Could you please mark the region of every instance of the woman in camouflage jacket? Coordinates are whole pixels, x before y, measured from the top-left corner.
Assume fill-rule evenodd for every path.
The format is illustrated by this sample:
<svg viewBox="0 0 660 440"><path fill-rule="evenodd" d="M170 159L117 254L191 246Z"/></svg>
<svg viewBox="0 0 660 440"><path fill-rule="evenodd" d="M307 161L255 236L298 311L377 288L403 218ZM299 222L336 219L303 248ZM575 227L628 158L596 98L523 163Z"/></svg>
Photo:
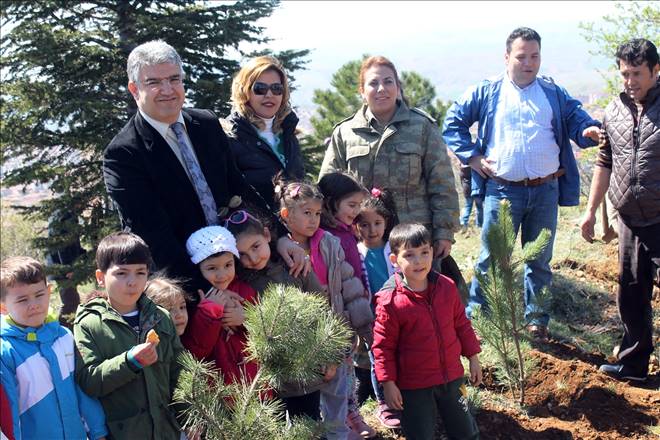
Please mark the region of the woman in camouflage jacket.
<svg viewBox="0 0 660 440"><path fill-rule="evenodd" d="M453 173L445 144L436 121L421 110L410 108L403 102L400 83L395 66L386 57L368 57L361 66L359 78L359 91L365 103L356 114L339 123L335 128L322 165L320 175L339 170L348 170L354 173L367 188L388 188L393 192L400 222L418 222L426 225L432 233L436 258L447 256L452 248L454 230L458 227L458 202Z"/></svg>

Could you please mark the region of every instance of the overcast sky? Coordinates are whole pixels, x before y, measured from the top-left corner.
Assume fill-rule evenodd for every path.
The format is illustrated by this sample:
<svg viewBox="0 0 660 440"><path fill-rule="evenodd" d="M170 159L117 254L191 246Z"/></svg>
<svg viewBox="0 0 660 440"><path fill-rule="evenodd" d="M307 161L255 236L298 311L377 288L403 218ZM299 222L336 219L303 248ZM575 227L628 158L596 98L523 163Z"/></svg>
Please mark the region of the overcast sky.
<svg viewBox="0 0 660 440"><path fill-rule="evenodd" d="M483 78L497 74L503 70L504 43L508 34L517 26L528 26L538 31L542 38L542 73L549 74L576 94L600 90L604 83L595 69L606 69L612 61L592 56L578 26L579 22L599 22L602 16L616 12L614 2L591 1L551 2L507 2L355 1L284 1L273 15L260 23L266 27L266 35L274 39L270 45L274 50L291 49L312 49L307 71L296 73L299 89L293 96L294 105L310 106L313 88L328 88L332 73L344 63L367 53L384 55L392 59L399 71L416 70L433 82L441 99L453 99L469 85Z"/></svg>

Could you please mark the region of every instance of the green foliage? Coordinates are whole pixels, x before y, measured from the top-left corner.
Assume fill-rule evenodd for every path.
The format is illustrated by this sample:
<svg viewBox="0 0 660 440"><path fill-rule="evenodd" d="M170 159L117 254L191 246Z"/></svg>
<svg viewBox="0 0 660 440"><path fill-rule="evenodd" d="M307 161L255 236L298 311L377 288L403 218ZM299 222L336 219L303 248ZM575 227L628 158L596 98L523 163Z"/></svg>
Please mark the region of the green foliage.
<svg viewBox="0 0 660 440"><path fill-rule="evenodd" d="M304 138L301 146L305 160L305 166L311 179L314 179L318 174L326 148L325 142L331 136L334 126L344 119L353 115L362 107L363 101L359 92L358 76L361 64L369 55L365 54L361 59L350 61L343 65L334 73L330 83L332 88L327 90L314 90L313 102L317 105L316 110L317 115L313 116L310 120L314 132ZM414 71L401 72L402 92L410 107L416 107L422 109L441 124L445 114L451 103L436 99L436 90L430 81Z"/></svg>
<svg viewBox="0 0 660 440"><path fill-rule="evenodd" d="M616 95L621 89L621 83L615 58L616 50L621 43L634 38L645 38L653 42L656 47L660 46L660 4L656 2L618 2L615 6L617 10L615 14L603 16L602 21L597 24L593 22L579 23L583 36L588 42L595 43L597 47L592 54L606 57L613 62L607 72L602 73L607 85L608 96Z"/></svg>
<svg viewBox="0 0 660 440"><path fill-rule="evenodd" d="M21 212L10 208L3 203L0 221L2 232L0 251L0 261L11 256L29 256L43 262L43 253L33 246L31 239L36 236L44 236L45 226L42 222L36 224L27 220Z"/></svg>
<svg viewBox="0 0 660 440"><path fill-rule="evenodd" d="M250 359L260 364L259 372L251 384L245 381L225 386L221 374L210 364L198 361L188 354L182 360L184 370L174 396L175 402L185 408L186 430L196 429L205 432L204 438L211 440L256 439L306 440L319 437L321 427L310 419L295 418L288 423L283 418L283 404L279 400L265 398L267 388L278 388L285 384L317 381L321 378L320 369L322 365L341 362L345 351L350 348L351 331L346 324L335 316L325 298L304 293L297 288L270 284L257 305L247 305L245 325L248 332L248 349Z"/></svg>
<svg viewBox="0 0 660 440"><path fill-rule="evenodd" d="M535 240L526 244L518 258L513 257L516 236L510 212L510 202L504 199L500 204L498 222L492 226L488 233L487 240L491 255L489 268L487 274L475 273L483 290L488 307L487 313L477 310L473 312L473 324L479 335L498 355L497 369L500 377L511 389L513 394L519 396L520 404L524 403L524 386L529 370L530 363L527 344L523 343L522 333L529 322L525 319L525 311L520 280L522 267L525 262L535 259L550 242L551 235L549 230L544 229ZM547 301L547 294L542 293L537 300L537 308ZM535 317L527 316L530 320Z"/></svg>
<svg viewBox="0 0 660 440"><path fill-rule="evenodd" d="M301 384L320 380L322 367L328 364L340 364L346 350L350 349L351 330L328 307L327 299L320 296L305 294L295 287L279 285L271 285L262 296L259 305L247 305L245 325L249 335L247 349L251 354L251 358L259 362L261 368L260 373L270 386L277 389L288 383L297 383Z"/></svg>
<svg viewBox="0 0 660 440"><path fill-rule="evenodd" d="M423 110L436 120L440 126L442 125L446 112L451 105L451 101L443 101L439 99L435 99L436 95L436 89L429 80L423 77L418 73L414 71L406 71L401 74L402 89L409 106L418 108Z"/></svg>
<svg viewBox="0 0 660 440"><path fill-rule="evenodd" d="M163 39L176 48L183 60L188 100L191 105L211 109L220 115L228 113L231 79L240 66L237 57L246 55L239 50L240 43L262 44L268 41L257 21L270 15L279 4L277 0L241 0L234 2L197 2L189 0L64 2L56 0L44 0L37 2L4 2L1 10L2 30L0 46L0 63L3 67L3 90L0 99L0 145L4 170L3 186L26 185L31 183L46 184L56 196L25 210L31 221L46 220L56 211L69 211L82 221L73 223L66 237L57 237L58 241L69 242L78 237L86 249L93 249L100 238L119 227L118 218L106 193L101 174L102 151L136 110L135 102L127 91L126 60L131 50L139 44L154 39ZM76 281L87 279L93 272L93 252L87 252L73 267ZM307 50L278 52L290 72L300 68ZM49 238L36 241L35 245L43 250L56 247L58 243Z"/></svg>
<svg viewBox="0 0 660 440"><path fill-rule="evenodd" d="M184 429L189 432L196 430L204 433L204 438L211 440L232 440L242 438L267 439L293 439L306 440L314 437L317 427L310 419L294 419L290 427L287 427L282 417L283 406L280 401L261 398L263 390L243 382L225 386L221 375L211 364L198 361L187 351L181 360L183 368L178 386L174 393L174 402L185 408L184 413L185 422Z"/></svg>

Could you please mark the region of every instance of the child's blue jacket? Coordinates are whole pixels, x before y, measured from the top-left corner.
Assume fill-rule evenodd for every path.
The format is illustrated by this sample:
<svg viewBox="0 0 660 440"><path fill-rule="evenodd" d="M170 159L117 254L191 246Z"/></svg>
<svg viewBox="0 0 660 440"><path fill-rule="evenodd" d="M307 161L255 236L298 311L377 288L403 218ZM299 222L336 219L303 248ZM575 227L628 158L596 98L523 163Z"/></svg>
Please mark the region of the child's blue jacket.
<svg viewBox="0 0 660 440"><path fill-rule="evenodd" d="M17 440L38 439L97 439L107 435L104 412L98 401L86 395L74 381L75 362L76 356L73 337L70 331L62 326L55 320L49 317L41 328L20 328L7 316L3 315L0 326L1 367L0 378L11 406L14 431Z"/></svg>

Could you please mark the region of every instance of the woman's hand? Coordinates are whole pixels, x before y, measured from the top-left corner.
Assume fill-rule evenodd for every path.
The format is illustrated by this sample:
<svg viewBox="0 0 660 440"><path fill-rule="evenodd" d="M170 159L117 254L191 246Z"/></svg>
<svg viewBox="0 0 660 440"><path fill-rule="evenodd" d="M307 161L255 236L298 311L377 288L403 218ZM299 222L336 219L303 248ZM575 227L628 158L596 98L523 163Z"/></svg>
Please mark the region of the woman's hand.
<svg viewBox="0 0 660 440"><path fill-rule="evenodd" d="M280 237L277 242L277 250L289 268L290 268L289 272L292 276L296 277L302 273L303 276L306 276L311 268L311 262L303 249L287 237Z"/></svg>
<svg viewBox="0 0 660 440"><path fill-rule="evenodd" d="M441 239L435 241L433 246L434 250L434 258L444 258L450 255L452 244L450 240Z"/></svg>

